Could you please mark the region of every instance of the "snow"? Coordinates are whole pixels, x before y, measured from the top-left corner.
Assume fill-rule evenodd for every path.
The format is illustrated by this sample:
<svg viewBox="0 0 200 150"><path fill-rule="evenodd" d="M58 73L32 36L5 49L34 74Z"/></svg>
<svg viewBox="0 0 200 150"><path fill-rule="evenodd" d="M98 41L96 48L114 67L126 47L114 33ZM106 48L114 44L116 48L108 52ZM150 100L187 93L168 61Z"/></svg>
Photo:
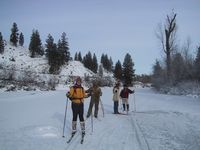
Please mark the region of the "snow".
<svg viewBox="0 0 200 150"><path fill-rule="evenodd" d="M0 150L61 150L65 149L72 150L74 149L79 150L123 150L173 150L200 150L200 99L194 99L190 97L182 96L172 96L155 93L151 88L137 88L135 94L130 96L129 100L130 106L130 110L129 115L113 115L112 88L102 88L103 94L101 99L104 107L105 113L104 118L101 107L99 109L98 119L94 118L93 117L94 129L92 133L91 118L86 119L86 136L83 144L80 144L81 133L80 132L80 126L78 123L78 132L70 143L68 145L66 142L70 135L71 127L72 112L70 107L71 101L68 102L65 133L65 138L62 137L63 125L66 100L65 94L68 89L63 90L61 86L60 89L56 91L31 91L27 92L23 91L13 92L0 92ZM84 105L85 116L89 105L89 98L86 98ZM121 104L118 109L121 111Z"/></svg>
<svg viewBox="0 0 200 150"><path fill-rule="evenodd" d="M81 76L82 78L86 76L92 76L96 75L93 72L86 68L84 66L81 62L77 61L69 61L68 64L63 65L60 69L60 73L56 75L50 74L49 73L49 67L47 58L44 56L39 56L35 58L31 58L30 55L28 48L20 46L15 47L11 45L7 41L5 48L4 54L0 54L0 79L5 81L5 80L12 79L12 81L16 81L23 83L23 86L28 86L34 89L46 90L45 89L45 85L47 86L50 82L54 81L56 85L57 83L62 84L57 87L64 86L68 81L68 85L76 76ZM7 87L0 86L1 87L0 91L5 91L11 87L13 83L9 83L1 83ZM19 90L29 88L27 87L22 87L16 88L16 86L14 86L17 91L17 89ZM31 86L31 85L27 83L34 83L36 84Z"/></svg>
<svg viewBox="0 0 200 150"><path fill-rule="evenodd" d="M18 47L11 46L8 42L6 46L5 45L5 50L2 56L0 53L0 61L1 67L11 69L13 66L15 70L20 72L27 71L27 69L38 74L48 74L49 66L47 60L45 56L33 58L30 57L29 50L25 47L18 46ZM88 75L90 76L94 75L94 73L88 69L86 69L83 65L83 64L78 61L70 61L69 63L63 66L62 65L61 71L59 75L62 76L79 76L84 77L84 75ZM10 60L15 59L12 61Z"/></svg>

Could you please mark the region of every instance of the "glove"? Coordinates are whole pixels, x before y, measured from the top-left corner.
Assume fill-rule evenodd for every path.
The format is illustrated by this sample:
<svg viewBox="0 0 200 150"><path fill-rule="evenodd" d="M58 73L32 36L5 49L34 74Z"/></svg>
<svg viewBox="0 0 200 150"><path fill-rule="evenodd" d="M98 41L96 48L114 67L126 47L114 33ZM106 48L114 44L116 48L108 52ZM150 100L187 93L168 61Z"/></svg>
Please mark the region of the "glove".
<svg viewBox="0 0 200 150"><path fill-rule="evenodd" d="M70 98L70 93L68 93L70 92L66 93L66 97Z"/></svg>
<svg viewBox="0 0 200 150"><path fill-rule="evenodd" d="M87 98L91 96L91 94L89 93L84 97Z"/></svg>

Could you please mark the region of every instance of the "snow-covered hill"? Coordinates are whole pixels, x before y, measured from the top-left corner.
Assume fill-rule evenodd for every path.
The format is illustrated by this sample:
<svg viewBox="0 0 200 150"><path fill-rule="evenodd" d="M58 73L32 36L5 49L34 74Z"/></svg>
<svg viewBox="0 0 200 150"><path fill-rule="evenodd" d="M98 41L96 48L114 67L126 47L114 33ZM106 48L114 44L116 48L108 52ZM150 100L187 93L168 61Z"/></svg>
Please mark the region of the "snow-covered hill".
<svg viewBox="0 0 200 150"><path fill-rule="evenodd" d="M36 72L42 74L48 74L49 66L47 60L45 56L38 58L31 58L28 49L20 46L16 47L14 47L10 45L6 45L5 48L4 54L2 55L1 56L0 62L1 66L9 68L11 68L11 66L14 66L16 70L21 71L28 69L30 69L34 72ZM69 75L74 76L83 76L86 74L91 76L94 75L92 72L84 67L83 64L77 61L72 61L67 65L65 65L62 67L60 75L64 75L69 76Z"/></svg>
<svg viewBox="0 0 200 150"><path fill-rule="evenodd" d="M69 81L69 77L82 76L80 77L89 76L94 76L95 74L91 71L89 69L85 68L81 62L77 61L71 61L67 64L62 66L60 72L60 74L56 75L49 74L49 66L47 60L45 56L37 58L31 58L28 49L24 47L19 46L17 47L12 46L8 43L5 47L4 53L0 55L0 73L1 79L13 79L20 82L21 81L29 81L40 83L47 83L53 80L54 81L59 82L59 84L65 84L68 79Z"/></svg>

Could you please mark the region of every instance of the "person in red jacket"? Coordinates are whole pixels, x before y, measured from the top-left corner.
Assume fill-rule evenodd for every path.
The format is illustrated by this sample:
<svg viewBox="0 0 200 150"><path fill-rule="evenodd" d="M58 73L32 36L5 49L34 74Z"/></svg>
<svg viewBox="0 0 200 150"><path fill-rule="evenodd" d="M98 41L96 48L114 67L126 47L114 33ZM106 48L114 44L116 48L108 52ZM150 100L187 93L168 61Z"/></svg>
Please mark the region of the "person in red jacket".
<svg viewBox="0 0 200 150"><path fill-rule="evenodd" d="M120 96L122 100L123 107L123 111L129 111L129 105L128 101L129 95L130 94L134 93L134 89L133 91L129 89L127 85L125 84L123 87L123 88L120 93Z"/></svg>

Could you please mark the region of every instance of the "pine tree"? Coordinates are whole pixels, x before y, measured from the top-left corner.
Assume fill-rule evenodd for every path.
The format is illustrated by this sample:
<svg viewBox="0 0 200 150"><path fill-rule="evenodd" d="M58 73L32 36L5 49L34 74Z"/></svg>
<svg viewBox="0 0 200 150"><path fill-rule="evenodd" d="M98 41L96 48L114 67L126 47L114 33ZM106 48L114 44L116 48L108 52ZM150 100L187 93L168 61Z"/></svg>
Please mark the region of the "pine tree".
<svg viewBox="0 0 200 150"><path fill-rule="evenodd" d="M123 76L124 84L128 84L126 85L131 86L133 85L133 82L135 74L134 75L135 70L133 69L134 65L134 64L132 60L131 55L127 53L124 59L123 66Z"/></svg>
<svg viewBox="0 0 200 150"><path fill-rule="evenodd" d="M112 66L113 64L111 56L110 59L109 59L107 54L102 54L101 59L101 64L103 65L103 69L104 67L107 71L111 72L112 70Z"/></svg>
<svg viewBox="0 0 200 150"><path fill-rule="evenodd" d="M78 55L76 51L74 58L75 61L78 61Z"/></svg>
<svg viewBox="0 0 200 150"><path fill-rule="evenodd" d="M102 79L103 75L103 69L102 65L103 64L99 65L99 68L98 73L99 77L101 77Z"/></svg>
<svg viewBox="0 0 200 150"><path fill-rule="evenodd" d="M64 62L68 62L70 59L69 45L66 37L66 33L64 31L61 36L61 39L59 49L63 55L64 59Z"/></svg>
<svg viewBox="0 0 200 150"><path fill-rule="evenodd" d="M4 52L4 42L3 37L1 31L0 34L0 54L3 54Z"/></svg>
<svg viewBox="0 0 200 150"><path fill-rule="evenodd" d="M92 68L91 68L94 73L97 73L98 68L98 64L96 55L94 54L93 53L92 64Z"/></svg>
<svg viewBox="0 0 200 150"><path fill-rule="evenodd" d="M57 52L57 47L56 43L53 43L53 46L49 54L50 58L50 63L49 61L50 65L49 72L52 74L58 74L59 73L60 65L61 67L60 62L60 58L59 60L60 56L58 50Z"/></svg>
<svg viewBox="0 0 200 150"><path fill-rule="evenodd" d="M111 57L110 56L109 63L109 71L112 72L113 70L113 62Z"/></svg>
<svg viewBox="0 0 200 150"><path fill-rule="evenodd" d="M50 65L49 72L52 74L57 74L60 68L62 62L61 62L62 60L60 58L61 56L58 50L57 46L54 42L54 41L53 37L49 34L47 39L46 42L46 55L48 59L48 64ZM58 46L61 42L59 39L58 44Z"/></svg>
<svg viewBox="0 0 200 150"><path fill-rule="evenodd" d="M162 76L162 69L158 60L156 60L156 62L154 66L153 67L153 75L156 79L157 78Z"/></svg>
<svg viewBox="0 0 200 150"><path fill-rule="evenodd" d="M24 37L23 33L20 33L19 40L19 45L22 46L23 46L24 42Z"/></svg>
<svg viewBox="0 0 200 150"><path fill-rule="evenodd" d="M66 61L66 55L64 47L63 49L63 45L61 41L62 40L59 40L57 46L57 54L58 52L57 56L58 58L57 62L59 66L64 65Z"/></svg>
<svg viewBox="0 0 200 150"><path fill-rule="evenodd" d="M111 71L109 70L110 68L110 63L108 57L107 53L106 55L105 53L104 58L103 66L107 71Z"/></svg>
<svg viewBox="0 0 200 150"><path fill-rule="evenodd" d="M45 49L46 53L46 57L48 58L48 64L51 65L53 61L51 60L53 60L53 56L51 52L54 51L55 48L54 41L53 37L49 34L47 39L46 42L45 47L46 45L46 51Z"/></svg>
<svg viewBox="0 0 200 150"><path fill-rule="evenodd" d="M103 66L104 68L104 61L105 63L104 59L105 61L105 56L106 55L102 54L101 59L101 63Z"/></svg>
<svg viewBox="0 0 200 150"><path fill-rule="evenodd" d="M182 80L183 80L184 75L185 71L184 73L185 68L184 70L185 65L184 64L184 60L181 54L180 53L176 53L173 58L171 64L172 66L171 67L172 71L171 74L173 78L172 79L174 80L172 80L175 84L181 81Z"/></svg>
<svg viewBox="0 0 200 150"><path fill-rule="evenodd" d="M120 61L118 60L115 66L114 71L114 77L117 79L122 80L123 75L122 77L123 73L122 75L123 72L122 71L122 66Z"/></svg>
<svg viewBox="0 0 200 150"><path fill-rule="evenodd" d="M198 49L196 57L194 63L194 76L199 82L200 80L200 47L198 47Z"/></svg>
<svg viewBox="0 0 200 150"><path fill-rule="evenodd" d="M158 89L159 89L164 82L164 77L163 73L164 75L163 71L164 72L158 60L156 60L155 65L154 63L153 70L152 80L153 86Z"/></svg>
<svg viewBox="0 0 200 150"><path fill-rule="evenodd" d="M78 54L78 61L82 62L82 56L80 51Z"/></svg>
<svg viewBox="0 0 200 150"><path fill-rule="evenodd" d="M92 59L92 55L90 51L89 51L83 59L83 63L85 67L91 70L92 70L92 64L93 60Z"/></svg>
<svg viewBox="0 0 200 150"><path fill-rule="evenodd" d="M33 30L29 46L30 54L31 52L31 57L33 58L37 55L41 55L41 57L44 53L42 46L41 40L40 37L38 30Z"/></svg>
<svg viewBox="0 0 200 150"><path fill-rule="evenodd" d="M18 34L19 36L18 32L18 28L16 23L14 21L12 28L11 29L10 42L15 46L17 46L18 38Z"/></svg>

